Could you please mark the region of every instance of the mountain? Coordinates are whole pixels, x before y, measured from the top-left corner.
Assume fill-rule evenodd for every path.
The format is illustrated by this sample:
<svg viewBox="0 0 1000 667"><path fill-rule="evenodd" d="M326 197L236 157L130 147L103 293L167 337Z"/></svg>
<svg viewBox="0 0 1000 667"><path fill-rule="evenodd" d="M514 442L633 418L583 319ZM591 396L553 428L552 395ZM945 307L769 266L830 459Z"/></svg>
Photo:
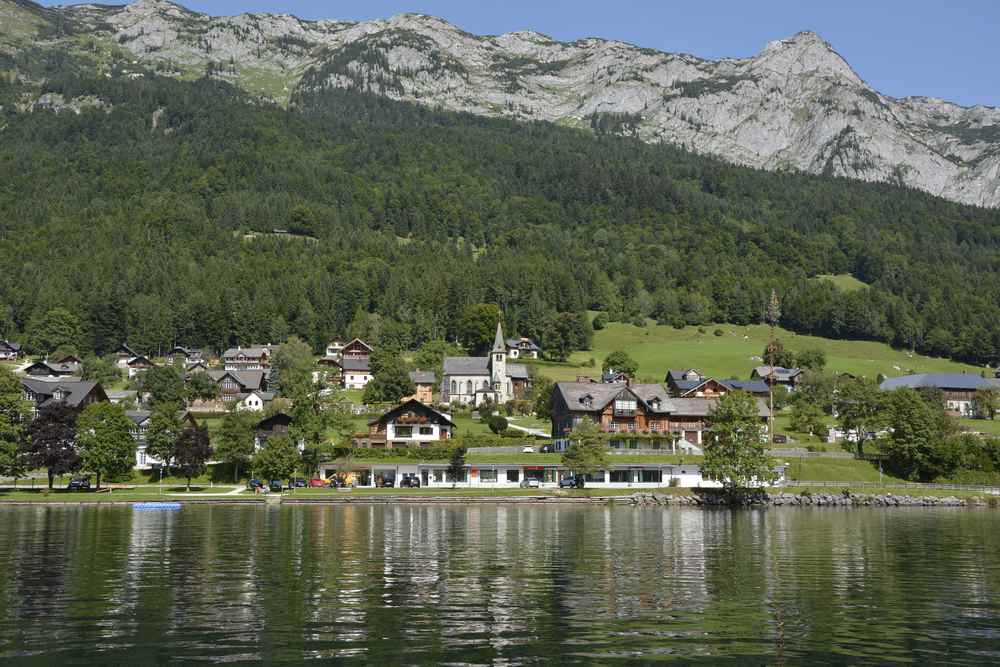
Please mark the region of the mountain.
<svg viewBox="0 0 1000 667"><path fill-rule="evenodd" d="M184 79L210 74L282 104L304 105L326 88L350 88L446 110L525 120L544 120L573 127L633 135L647 142L667 142L738 164L773 170L795 170L917 188L954 201L989 207L1000 206L1000 109L982 106L964 107L936 99L920 97L897 99L882 95L866 84L828 43L808 31L771 43L752 58L712 60L637 47L626 43L590 38L566 44L529 30L496 36L474 36L440 19L413 13L367 22L307 21L281 14L247 14L214 18L163 0L140 0L128 6L82 5L47 10L27 0L0 0L0 58L31 46L55 44L87 54L105 66L116 59Z"/></svg>

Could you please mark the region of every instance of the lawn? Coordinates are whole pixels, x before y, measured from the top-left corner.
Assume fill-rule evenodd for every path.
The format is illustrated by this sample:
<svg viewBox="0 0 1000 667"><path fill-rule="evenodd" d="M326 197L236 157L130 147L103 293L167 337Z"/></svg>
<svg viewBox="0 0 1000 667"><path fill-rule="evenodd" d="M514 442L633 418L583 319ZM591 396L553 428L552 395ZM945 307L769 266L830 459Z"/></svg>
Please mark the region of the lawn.
<svg viewBox="0 0 1000 667"><path fill-rule="evenodd" d="M559 381L574 380L578 375L599 376L602 360L613 350L625 350L639 363L638 377L641 381L664 382L667 369L696 368L707 375L719 378L748 378L753 367L761 363L759 359L768 339L768 328L763 325L738 326L732 325L707 325L703 327L687 327L680 329L652 324L642 327L620 323L611 323L595 334L592 350L572 353L568 363L533 363L536 373ZM795 351L818 349L826 352L828 372L848 372L873 378L879 374L897 376L912 372L979 372L980 368L943 359L926 357L873 342L835 340L796 334L779 328L778 336L786 348ZM722 331L721 337L713 335L716 330ZM589 359L594 359L595 366L589 366Z"/></svg>
<svg viewBox="0 0 1000 667"><path fill-rule="evenodd" d="M878 466L869 462L847 458L795 457L785 457L783 461L789 464L788 473L788 479L792 481L796 480L817 481L840 481L877 482L881 481L888 483L905 481L893 477L887 473L880 477Z"/></svg>
<svg viewBox="0 0 1000 667"><path fill-rule="evenodd" d="M176 501L203 499L208 500L230 502L263 502L263 498L255 497L250 494L242 494L238 496L222 496L198 492L184 493L182 489L166 490L161 494L151 489L118 489L111 492L70 492L58 490L52 492L36 491L0 491L0 504L7 502L61 502L86 503L131 502Z"/></svg>
<svg viewBox="0 0 1000 667"><path fill-rule="evenodd" d="M869 285L858 279L851 274L837 274L835 275L825 274L814 277L812 280L829 282L835 286L839 291L846 292L851 292L867 288Z"/></svg>
<svg viewBox="0 0 1000 667"><path fill-rule="evenodd" d="M977 432L994 436L1000 436L1000 419L995 420L981 419L973 419L963 418L958 420L961 427L965 430L972 432Z"/></svg>

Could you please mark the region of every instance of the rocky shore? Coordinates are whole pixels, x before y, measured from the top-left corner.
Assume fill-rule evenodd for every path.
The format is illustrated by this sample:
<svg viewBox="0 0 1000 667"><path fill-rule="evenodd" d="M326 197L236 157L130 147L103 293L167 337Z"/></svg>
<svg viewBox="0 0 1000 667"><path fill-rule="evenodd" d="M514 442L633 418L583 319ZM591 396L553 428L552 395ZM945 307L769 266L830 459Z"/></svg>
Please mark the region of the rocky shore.
<svg viewBox="0 0 1000 667"><path fill-rule="evenodd" d="M791 506L795 507L814 506L886 507L995 507L1000 505L1000 498L940 496L916 496L891 494L865 494L845 492L837 493L759 493L730 497L720 493L706 492L690 495L674 495L650 493L638 493L627 497L626 504L637 507L676 506Z"/></svg>

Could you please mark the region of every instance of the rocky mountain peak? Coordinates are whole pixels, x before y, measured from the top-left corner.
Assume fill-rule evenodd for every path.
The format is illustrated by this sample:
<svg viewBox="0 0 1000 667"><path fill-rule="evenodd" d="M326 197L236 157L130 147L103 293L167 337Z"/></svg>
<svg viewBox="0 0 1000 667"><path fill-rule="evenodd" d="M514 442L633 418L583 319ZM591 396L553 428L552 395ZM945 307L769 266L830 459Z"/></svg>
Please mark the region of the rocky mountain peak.
<svg viewBox="0 0 1000 667"><path fill-rule="evenodd" d="M0 0L0 51L7 42L28 47L52 15L67 11L94 38L157 71L180 76L212 75L282 103L318 95L325 87L354 88L444 109L528 120L545 120L589 130L624 132L648 141L670 142L739 163L769 169L793 169L904 185L963 202L1000 207L1000 110L988 107L963 107L932 98L891 99L870 88L826 39L808 31L770 42L754 57L710 60L591 37L566 44L529 29L493 36L475 36L439 18L414 12L363 22L304 21L288 15L262 14L216 17L194 12L168 0L138 0L127 6L98 5L45 9L27 0Z"/></svg>

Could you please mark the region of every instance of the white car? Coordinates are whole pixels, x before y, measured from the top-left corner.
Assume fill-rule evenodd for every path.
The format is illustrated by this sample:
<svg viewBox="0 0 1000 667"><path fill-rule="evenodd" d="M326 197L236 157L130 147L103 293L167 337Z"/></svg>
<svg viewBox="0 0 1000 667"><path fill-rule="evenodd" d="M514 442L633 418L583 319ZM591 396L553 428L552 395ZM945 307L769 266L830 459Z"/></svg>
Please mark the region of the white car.
<svg viewBox="0 0 1000 667"><path fill-rule="evenodd" d="M533 447L529 446L524 446L521 451L523 453L534 453L535 451Z"/></svg>
<svg viewBox="0 0 1000 667"><path fill-rule="evenodd" d="M534 478L526 478L521 481L520 486L522 488L539 488L540 484L538 479Z"/></svg>

